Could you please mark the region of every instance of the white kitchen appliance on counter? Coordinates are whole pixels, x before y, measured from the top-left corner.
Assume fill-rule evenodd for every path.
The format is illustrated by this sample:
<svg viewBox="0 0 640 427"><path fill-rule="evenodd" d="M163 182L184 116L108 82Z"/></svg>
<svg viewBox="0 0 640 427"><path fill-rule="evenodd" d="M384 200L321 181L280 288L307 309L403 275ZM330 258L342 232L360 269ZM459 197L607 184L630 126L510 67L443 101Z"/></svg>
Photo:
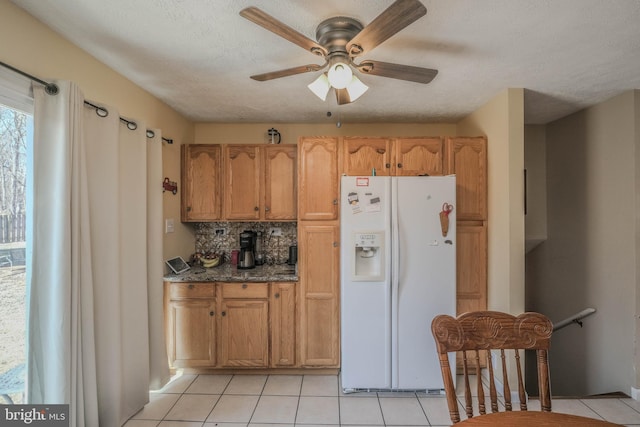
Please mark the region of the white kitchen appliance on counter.
<svg viewBox="0 0 640 427"><path fill-rule="evenodd" d="M416 390L439 391L444 387L434 340L430 329L432 318L439 314L456 315L456 265L455 176L421 177L342 176L341 183L341 374L342 387L345 392L364 390ZM455 370L455 358L451 357L450 364Z"/></svg>

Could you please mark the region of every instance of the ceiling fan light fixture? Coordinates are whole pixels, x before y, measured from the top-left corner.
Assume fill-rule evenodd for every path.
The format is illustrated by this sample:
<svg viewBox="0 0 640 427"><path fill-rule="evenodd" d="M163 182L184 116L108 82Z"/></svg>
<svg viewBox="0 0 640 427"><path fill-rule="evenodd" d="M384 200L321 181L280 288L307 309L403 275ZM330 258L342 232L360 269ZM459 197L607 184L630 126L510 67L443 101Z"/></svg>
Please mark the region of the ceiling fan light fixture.
<svg viewBox="0 0 640 427"><path fill-rule="evenodd" d="M328 72L328 80L332 87L339 89L343 89L347 87L352 81L353 73L349 65L342 62L337 62L331 66Z"/></svg>
<svg viewBox="0 0 640 427"><path fill-rule="evenodd" d="M322 73L318 78L308 85L308 88L317 96L323 101L325 101L328 93L330 91L331 85L327 77L326 73Z"/></svg>
<svg viewBox="0 0 640 427"><path fill-rule="evenodd" d="M361 96L368 90L368 86L366 85L353 74L350 84L346 88L349 95L350 101L352 102L356 100Z"/></svg>

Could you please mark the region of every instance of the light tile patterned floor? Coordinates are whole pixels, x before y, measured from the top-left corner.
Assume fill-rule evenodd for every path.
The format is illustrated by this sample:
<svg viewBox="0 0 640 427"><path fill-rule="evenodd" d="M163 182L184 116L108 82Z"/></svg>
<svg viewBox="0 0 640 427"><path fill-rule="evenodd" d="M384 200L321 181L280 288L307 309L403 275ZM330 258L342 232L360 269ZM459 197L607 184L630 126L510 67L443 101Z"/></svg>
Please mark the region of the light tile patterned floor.
<svg viewBox="0 0 640 427"><path fill-rule="evenodd" d="M450 426L450 420L444 396L429 396L419 393L359 393L343 394L339 388L339 376L319 375L183 375L174 378L162 391L150 393L150 403L125 424L125 427L319 427L343 426L362 427L387 426ZM640 426L640 403L629 398L575 399L561 399L553 398L553 411L602 419L628 426ZM540 408L533 399L528 406L531 410Z"/></svg>

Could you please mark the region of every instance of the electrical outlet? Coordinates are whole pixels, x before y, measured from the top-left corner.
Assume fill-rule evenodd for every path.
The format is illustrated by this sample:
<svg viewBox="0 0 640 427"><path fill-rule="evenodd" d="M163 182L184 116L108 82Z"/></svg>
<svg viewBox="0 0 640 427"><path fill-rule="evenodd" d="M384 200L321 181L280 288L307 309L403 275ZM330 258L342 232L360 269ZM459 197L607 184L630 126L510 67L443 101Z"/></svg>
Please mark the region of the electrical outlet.
<svg viewBox="0 0 640 427"><path fill-rule="evenodd" d="M269 231L269 236L277 237L282 236L282 229L279 227L271 227Z"/></svg>
<svg viewBox="0 0 640 427"><path fill-rule="evenodd" d="M223 229L215 229L215 235L218 236L224 236L226 233L226 229L222 228Z"/></svg>

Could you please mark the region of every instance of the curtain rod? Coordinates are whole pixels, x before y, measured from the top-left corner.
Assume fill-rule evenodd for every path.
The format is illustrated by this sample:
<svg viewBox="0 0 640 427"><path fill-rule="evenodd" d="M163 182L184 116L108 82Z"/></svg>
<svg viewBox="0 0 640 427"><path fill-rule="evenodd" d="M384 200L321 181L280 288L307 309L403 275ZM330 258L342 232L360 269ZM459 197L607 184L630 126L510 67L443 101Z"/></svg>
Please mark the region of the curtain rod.
<svg viewBox="0 0 640 427"><path fill-rule="evenodd" d="M10 70L42 85L45 87L45 91L50 95L55 95L60 91L56 84L45 81L27 73L1 61L0 60L0 65ZM89 106L95 109L97 115L101 117L106 117L108 114L108 110L103 107L98 106L90 102L85 100L84 103ZM126 124L128 129L133 130L137 129L137 123L120 117L120 121ZM146 134L148 138L154 137L155 133L151 130L147 130ZM166 141L169 144L173 144L173 140L168 138L162 137L162 140Z"/></svg>

